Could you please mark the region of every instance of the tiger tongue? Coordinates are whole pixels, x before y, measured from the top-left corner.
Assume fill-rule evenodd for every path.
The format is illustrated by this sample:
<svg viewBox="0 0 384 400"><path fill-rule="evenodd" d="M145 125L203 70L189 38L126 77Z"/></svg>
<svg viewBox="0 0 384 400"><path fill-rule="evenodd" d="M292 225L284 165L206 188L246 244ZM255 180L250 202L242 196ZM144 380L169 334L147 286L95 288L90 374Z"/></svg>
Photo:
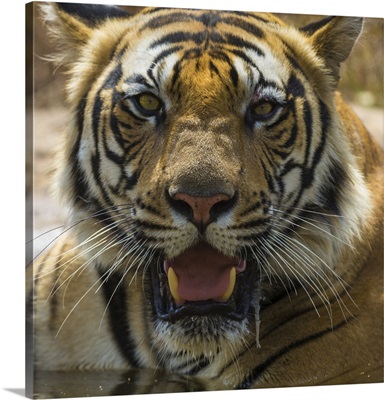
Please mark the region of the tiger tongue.
<svg viewBox="0 0 384 400"><path fill-rule="evenodd" d="M207 300L226 301L229 296L232 292L235 279L235 267L239 264L239 260L235 258L231 258L222 254L205 242L200 242L180 255L173 259L165 261L164 266L165 272L167 273L172 294L177 303L181 304L184 300L189 301L200 301Z"/></svg>

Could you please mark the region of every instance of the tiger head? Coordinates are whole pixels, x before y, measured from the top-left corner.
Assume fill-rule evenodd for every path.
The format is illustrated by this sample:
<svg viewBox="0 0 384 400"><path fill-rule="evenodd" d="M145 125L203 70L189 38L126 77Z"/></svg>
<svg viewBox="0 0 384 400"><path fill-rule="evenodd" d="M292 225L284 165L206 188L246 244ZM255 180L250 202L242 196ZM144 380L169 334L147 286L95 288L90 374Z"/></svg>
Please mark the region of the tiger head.
<svg viewBox="0 0 384 400"><path fill-rule="evenodd" d="M46 19L61 46L57 59L69 68L68 101L72 113L59 163L56 184L61 197L68 204L85 254L105 277L115 274L144 294L146 302L142 307L151 323L156 340L169 350L194 351L199 347L210 353L231 341L233 349L243 341L262 302L269 300L271 287L280 286L288 290L298 285L321 298L323 286L333 286L346 273L337 262L348 241L355 235L369 208L369 197L348 146L335 106L335 95L340 63L346 59L360 31L362 20L355 18L328 18L299 30L286 25L273 15L223 11L147 9L133 16L115 7L58 3L46 7Z"/></svg>

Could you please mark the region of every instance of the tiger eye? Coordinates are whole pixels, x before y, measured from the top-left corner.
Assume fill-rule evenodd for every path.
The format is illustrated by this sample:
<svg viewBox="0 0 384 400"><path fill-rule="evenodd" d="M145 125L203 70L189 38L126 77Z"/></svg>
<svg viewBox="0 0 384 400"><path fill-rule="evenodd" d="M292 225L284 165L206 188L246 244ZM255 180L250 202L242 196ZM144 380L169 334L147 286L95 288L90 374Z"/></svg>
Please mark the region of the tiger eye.
<svg viewBox="0 0 384 400"><path fill-rule="evenodd" d="M261 116L268 116L274 109L274 105L272 102L266 101L264 101L254 105L253 111L256 115Z"/></svg>
<svg viewBox="0 0 384 400"><path fill-rule="evenodd" d="M145 93L138 96L137 99L139 106L145 110L145 111L154 112L160 110L161 106L161 101L157 97L153 95L148 93Z"/></svg>

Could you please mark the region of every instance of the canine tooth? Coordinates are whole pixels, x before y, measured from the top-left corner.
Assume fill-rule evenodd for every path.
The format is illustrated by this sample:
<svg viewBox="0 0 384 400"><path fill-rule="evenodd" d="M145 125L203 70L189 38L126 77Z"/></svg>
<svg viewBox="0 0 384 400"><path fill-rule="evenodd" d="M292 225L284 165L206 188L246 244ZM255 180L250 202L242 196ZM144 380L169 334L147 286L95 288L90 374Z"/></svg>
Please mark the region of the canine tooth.
<svg viewBox="0 0 384 400"><path fill-rule="evenodd" d="M182 305L184 301L180 296L178 292L178 278L173 268L171 266L168 270L168 280L170 291L172 296L175 301L176 305Z"/></svg>
<svg viewBox="0 0 384 400"><path fill-rule="evenodd" d="M224 294L221 296L219 300L224 302L228 300L232 294L233 292L236 280L236 267L232 267L230 271L230 278L228 287Z"/></svg>

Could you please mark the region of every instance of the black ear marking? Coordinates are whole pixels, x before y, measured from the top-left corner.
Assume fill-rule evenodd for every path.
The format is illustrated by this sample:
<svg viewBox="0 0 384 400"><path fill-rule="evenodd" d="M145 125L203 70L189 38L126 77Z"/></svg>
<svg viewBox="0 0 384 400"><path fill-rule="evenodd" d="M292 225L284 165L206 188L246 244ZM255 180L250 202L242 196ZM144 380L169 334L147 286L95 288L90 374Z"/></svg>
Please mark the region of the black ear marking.
<svg viewBox="0 0 384 400"><path fill-rule="evenodd" d="M338 84L340 64L346 60L361 32L363 24L363 18L357 17L341 17L328 17L308 25L300 30L307 35L316 53L323 59L328 70L334 79L334 83Z"/></svg>
<svg viewBox="0 0 384 400"><path fill-rule="evenodd" d="M129 17L131 14L124 10L116 6L111 5L93 4L60 3L56 3L59 10L64 12L78 19L81 19L87 26L94 27L107 19L122 18Z"/></svg>
<svg viewBox="0 0 384 400"><path fill-rule="evenodd" d="M300 31L310 36L320 29L325 26L334 18L336 17L332 16L329 16L327 17L321 19L321 20L308 24L303 27L299 28Z"/></svg>

